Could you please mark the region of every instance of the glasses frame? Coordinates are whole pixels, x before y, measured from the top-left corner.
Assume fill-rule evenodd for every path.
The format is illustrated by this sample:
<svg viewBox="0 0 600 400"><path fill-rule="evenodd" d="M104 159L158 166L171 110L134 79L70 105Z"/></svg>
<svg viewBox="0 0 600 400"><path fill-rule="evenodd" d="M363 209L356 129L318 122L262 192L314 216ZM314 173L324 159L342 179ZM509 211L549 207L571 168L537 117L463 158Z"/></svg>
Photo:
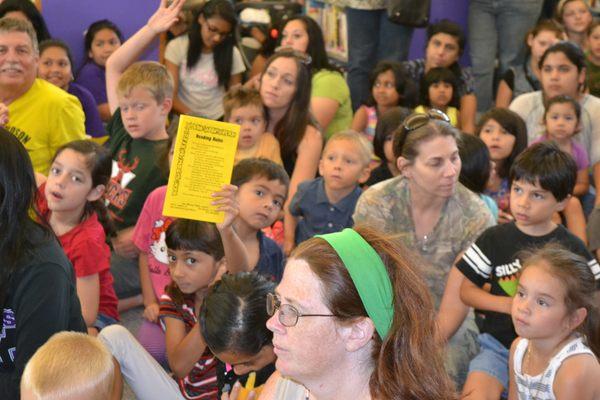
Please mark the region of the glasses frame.
<svg viewBox="0 0 600 400"><path fill-rule="evenodd" d="M302 314L293 306L289 304L282 304L279 298L276 294L272 293L268 293L266 299L266 310L268 315L272 316L279 310L283 309L288 311L291 313L288 315L295 315L294 323L288 323L284 322L281 311L278 315L278 320L283 326L288 327L292 327L296 326L300 317L337 317L337 315L331 314Z"/></svg>

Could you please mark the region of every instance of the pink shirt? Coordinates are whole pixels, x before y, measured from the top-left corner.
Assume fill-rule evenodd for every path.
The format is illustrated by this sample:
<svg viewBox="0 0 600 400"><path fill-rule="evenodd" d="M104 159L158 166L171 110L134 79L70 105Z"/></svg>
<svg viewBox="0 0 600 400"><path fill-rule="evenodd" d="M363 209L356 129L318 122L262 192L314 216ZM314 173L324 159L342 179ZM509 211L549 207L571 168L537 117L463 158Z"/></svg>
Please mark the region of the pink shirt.
<svg viewBox="0 0 600 400"><path fill-rule="evenodd" d="M165 286L170 283L170 279L165 239L166 231L173 219L162 215L163 206L166 194L167 186L162 186L157 188L148 195L135 227L133 239L134 243L140 251L147 254L150 276L155 294L158 300L163 295Z"/></svg>

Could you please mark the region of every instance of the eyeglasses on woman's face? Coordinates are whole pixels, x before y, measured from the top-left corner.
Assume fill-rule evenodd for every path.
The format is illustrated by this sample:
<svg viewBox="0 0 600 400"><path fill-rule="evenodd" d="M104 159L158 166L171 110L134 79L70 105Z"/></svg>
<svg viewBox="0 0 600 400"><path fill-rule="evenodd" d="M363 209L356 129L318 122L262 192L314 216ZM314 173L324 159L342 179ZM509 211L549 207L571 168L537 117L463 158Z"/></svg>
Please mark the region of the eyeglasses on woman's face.
<svg viewBox="0 0 600 400"><path fill-rule="evenodd" d="M334 317L337 315L329 314L302 314L293 306L289 304L282 304L279 298L276 294L268 293L266 301L267 312L269 316L273 316L277 310L278 312L278 319L281 324L286 327L292 327L296 325L300 317Z"/></svg>

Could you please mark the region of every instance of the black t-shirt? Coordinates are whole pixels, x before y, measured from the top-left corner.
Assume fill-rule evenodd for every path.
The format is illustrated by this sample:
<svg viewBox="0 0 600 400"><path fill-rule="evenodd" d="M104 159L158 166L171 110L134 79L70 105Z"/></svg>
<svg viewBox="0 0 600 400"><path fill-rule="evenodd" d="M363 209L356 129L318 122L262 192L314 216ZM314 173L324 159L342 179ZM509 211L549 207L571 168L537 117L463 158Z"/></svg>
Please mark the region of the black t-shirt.
<svg viewBox="0 0 600 400"><path fill-rule="evenodd" d="M217 364L217 378L219 394L217 395L220 399L223 392L229 392L237 380L244 386L249 375L248 373L242 376L236 375L231 367L225 364L219 360ZM264 384L275 371L275 364L273 363L264 367L256 373L255 387L257 387Z"/></svg>
<svg viewBox="0 0 600 400"><path fill-rule="evenodd" d="M73 331L86 332L86 326L83 319L76 291L74 270L54 236L49 234L46 237L41 228L32 222L28 222L32 241L37 244L22 258L23 265L10 278L7 298L3 308L2 327L0 334L0 400L18 400L20 379L26 364L37 349L41 346L55 333L66 330Z"/></svg>
<svg viewBox="0 0 600 400"><path fill-rule="evenodd" d="M528 235L519 230L514 222L489 227L467 250L457 265L458 269L474 284L481 287L486 283L491 283L491 295L514 297L516 293L521 266L521 261L518 257L518 253L523 250L538 248L550 242L556 242L573 252L586 258L590 268L594 274L597 284L600 283L600 268L581 240L560 225L547 235L537 237ZM480 329L481 333L490 333L508 349L517 336L510 315L496 312L484 311L485 319Z"/></svg>

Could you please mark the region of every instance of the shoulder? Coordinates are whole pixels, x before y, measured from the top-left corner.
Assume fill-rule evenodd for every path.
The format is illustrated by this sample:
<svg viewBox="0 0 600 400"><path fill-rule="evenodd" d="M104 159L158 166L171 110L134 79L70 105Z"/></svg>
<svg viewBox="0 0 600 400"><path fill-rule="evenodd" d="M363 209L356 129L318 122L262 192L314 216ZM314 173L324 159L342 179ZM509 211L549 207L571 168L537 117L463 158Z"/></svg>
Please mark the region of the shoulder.
<svg viewBox="0 0 600 400"><path fill-rule="evenodd" d="M299 147L314 147L314 146L318 147L320 152L323 142L323 136L321 132L315 127L309 124L306 128L305 132L299 145Z"/></svg>
<svg viewBox="0 0 600 400"><path fill-rule="evenodd" d="M37 96L43 96L43 98L47 100L49 104L54 104L58 107L64 107L66 103L71 103L75 104L80 105L80 101L76 97L60 88L40 78L36 78L33 85L30 89L31 94L35 94Z"/></svg>
<svg viewBox="0 0 600 400"><path fill-rule="evenodd" d="M508 108L516 112L523 111L523 107L530 109L537 107L543 106L542 99L542 91L534 91L536 92L531 92L520 95L513 100Z"/></svg>
<svg viewBox="0 0 600 400"><path fill-rule="evenodd" d="M178 63L182 60L186 53L189 45L189 40L188 36L184 34L170 41L167 45L165 51L165 56L167 60L174 63Z"/></svg>
<svg viewBox="0 0 600 400"><path fill-rule="evenodd" d="M88 79L94 77L100 76L104 73L103 69L96 64L92 61L88 61L80 68L77 75L77 79L83 78Z"/></svg>
<svg viewBox="0 0 600 400"><path fill-rule="evenodd" d="M560 366L556 374L553 385L553 389L556 399L568 394L572 398L591 398L595 395L600 394L600 382L597 377L600 376L600 366L596 357L591 354L576 354L565 359Z"/></svg>
<svg viewBox="0 0 600 400"><path fill-rule="evenodd" d="M473 220L484 221L494 226L494 219L489 209L481 198L477 195L469 190L459 183L456 190L455 194L452 198L455 209L460 209L463 216L465 218Z"/></svg>

